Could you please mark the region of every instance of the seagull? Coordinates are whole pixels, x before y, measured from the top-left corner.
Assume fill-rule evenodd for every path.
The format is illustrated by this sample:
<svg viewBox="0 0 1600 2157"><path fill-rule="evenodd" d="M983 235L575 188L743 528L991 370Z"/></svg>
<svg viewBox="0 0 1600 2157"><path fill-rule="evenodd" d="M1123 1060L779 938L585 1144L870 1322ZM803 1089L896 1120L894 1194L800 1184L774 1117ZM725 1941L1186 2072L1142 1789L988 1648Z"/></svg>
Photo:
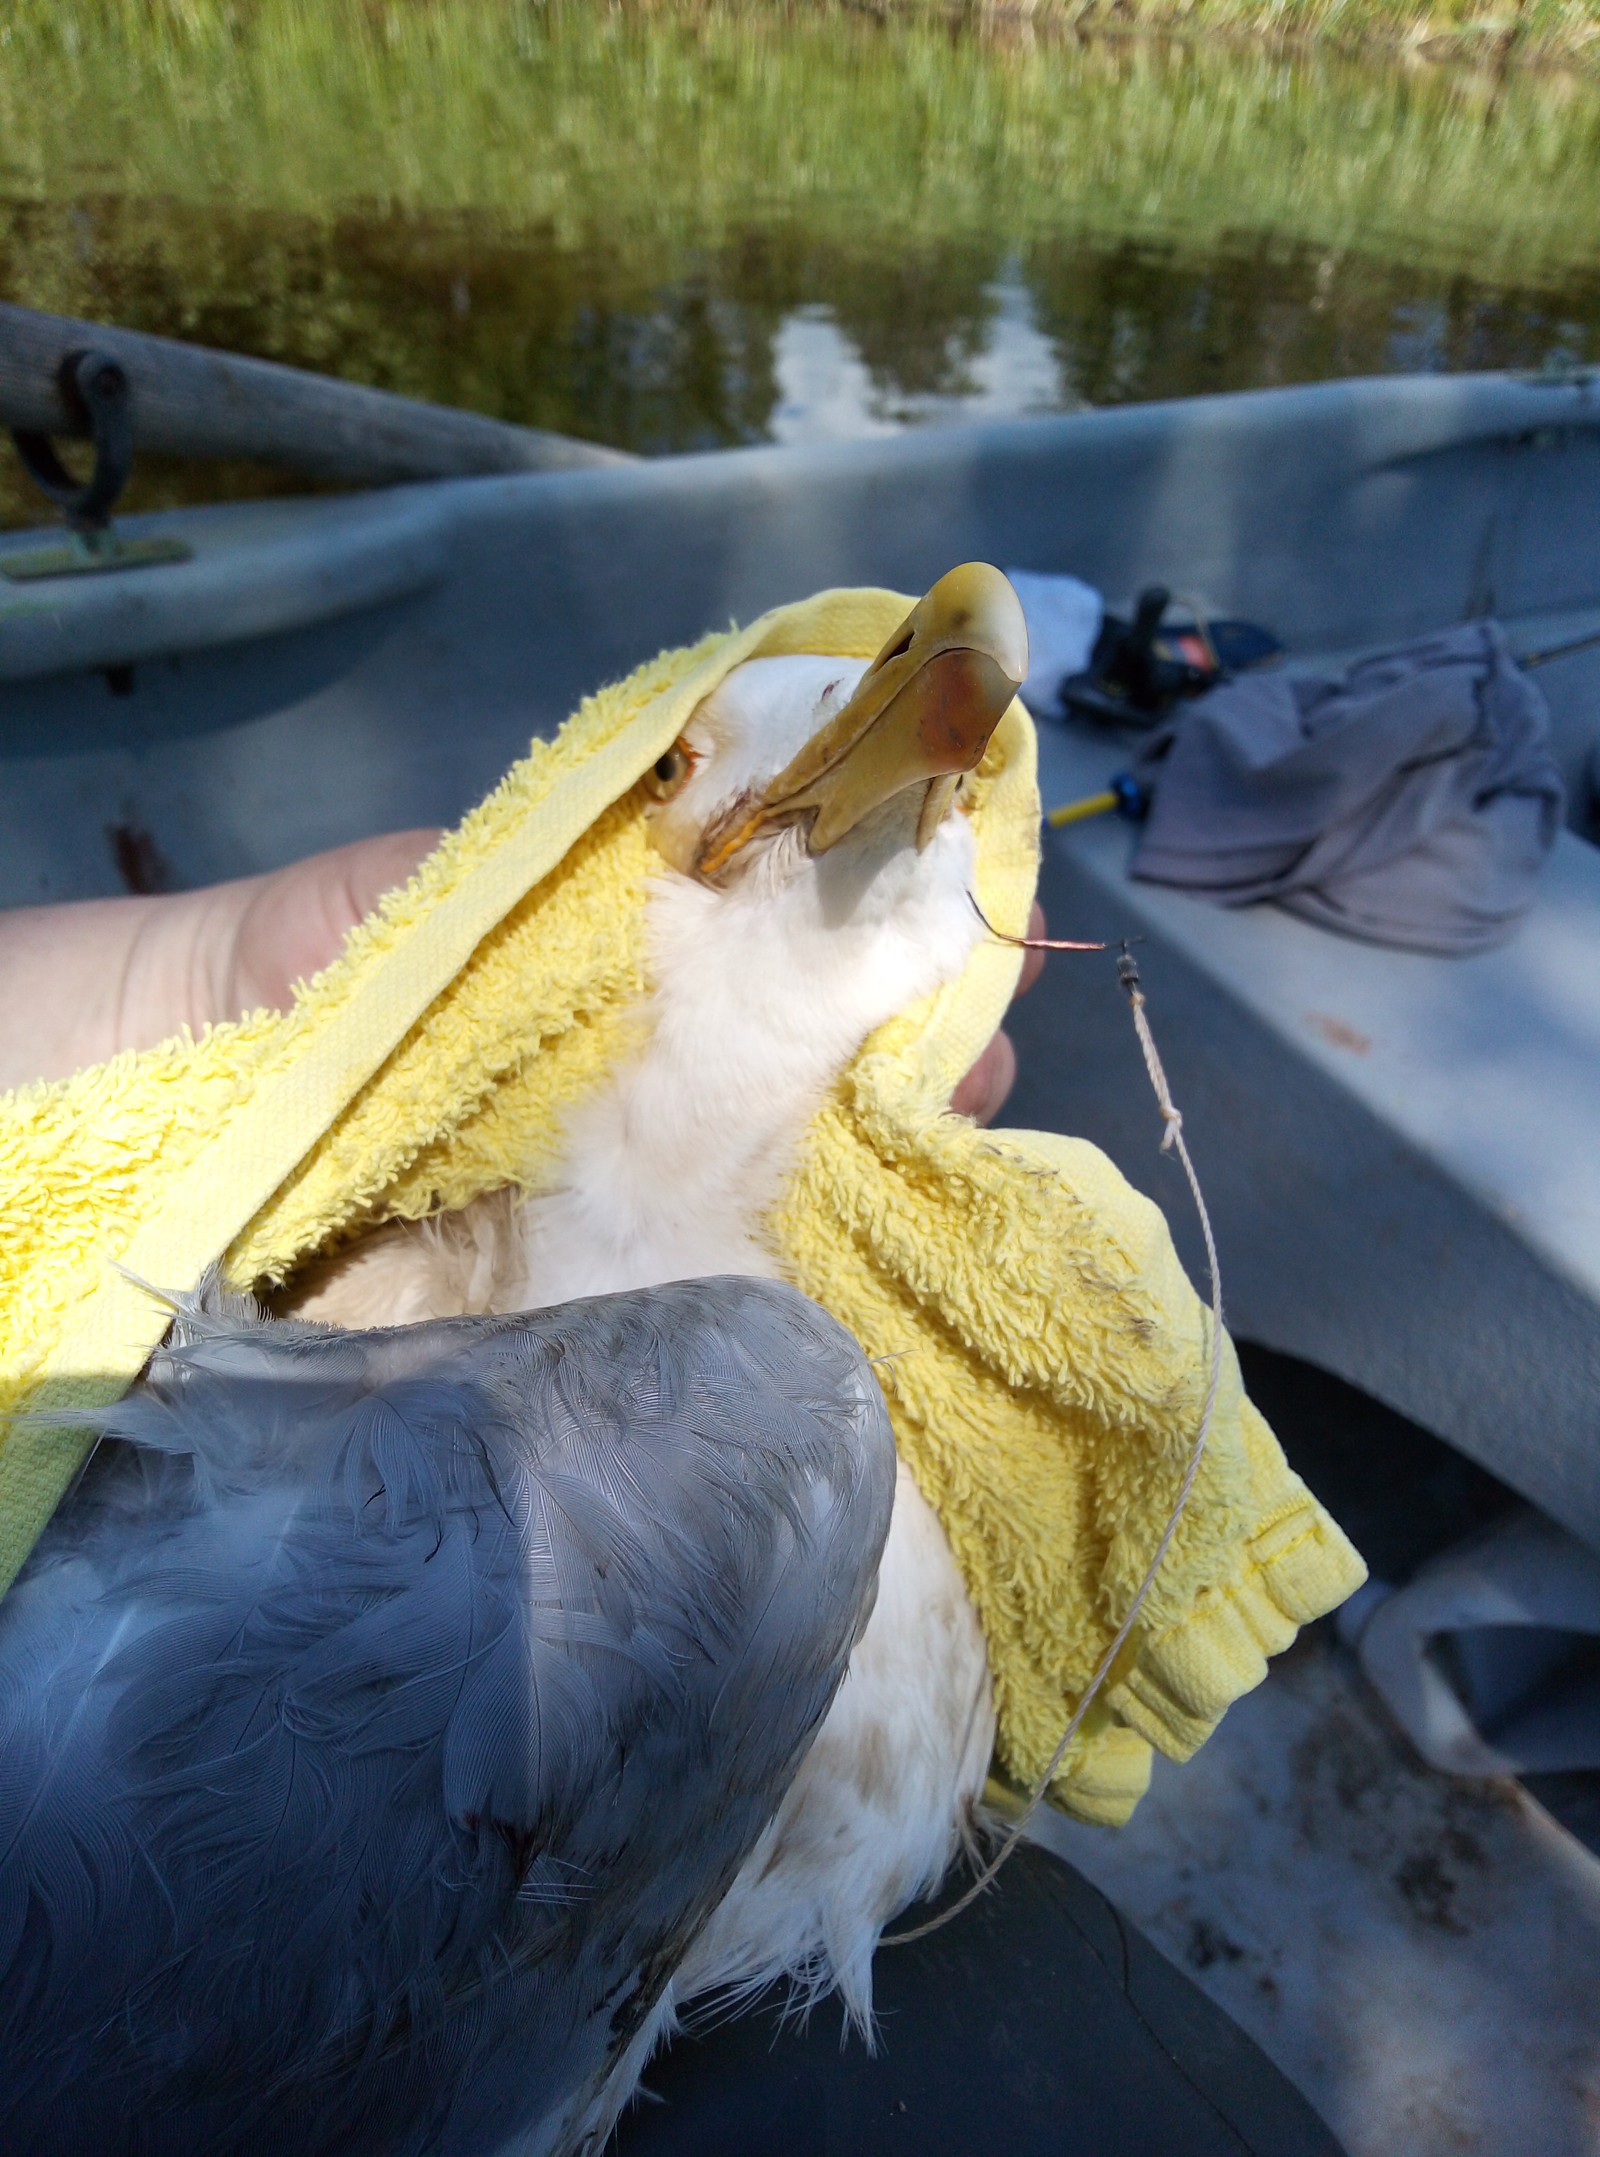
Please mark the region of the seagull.
<svg viewBox="0 0 1600 2157"><path fill-rule="evenodd" d="M1011 583L989 564L966 563L938 579L871 663L815 653L750 660L729 672L647 777L653 842L663 864L646 901L649 992L642 1045L570 1119L552 1189L522 1201L500 1193L437 1221L391 1226L335 1265L300 1307L334 1324L417 1319L473 1309L511 1310L708 1274L778 1275L778 1259L761 1234L808 1122L874 1028L959 973L985 928L974 904L975 848L961 793L1028 670L1027 624ZM940 1522L902 1462L874 1611L839 1695L772 1823L675 1978L670 2013L705 1993L736 2004L786 1978L804 2000L837 1989L855 2026L870 2040L872 1954L889 1919L936 1884L976 1834L975 1818L993 1750L995 1720L983 1630Z"/></svg>
<svg viewBox="0 0 1600 2157"><path fill-rule="evenodd" d="M784 1978L806 1999L833 1988L870 2033L872 1952L892 1914L937 1882L972 1829L995 1732L984 1637L942 1527L900 1461L862 1348L783 1281L763 1229L809 1121L874 1028L960 971L982 932L963 789L1028 668L1022 608L999 571L971 563L938 580L871 664L819 653L746 662L704 700L644 782L659 867L647 897L648 990L634 1049L566 1124L558 1173L536 1194L496 1193L448 1217L387 1228L313 1272L271 1323L237 1301L184 1303L170 1339L0 1610L0 2144L43 2152L553 2157L598 2145L658 2043L692 2001L737 2004Z"/></svg>

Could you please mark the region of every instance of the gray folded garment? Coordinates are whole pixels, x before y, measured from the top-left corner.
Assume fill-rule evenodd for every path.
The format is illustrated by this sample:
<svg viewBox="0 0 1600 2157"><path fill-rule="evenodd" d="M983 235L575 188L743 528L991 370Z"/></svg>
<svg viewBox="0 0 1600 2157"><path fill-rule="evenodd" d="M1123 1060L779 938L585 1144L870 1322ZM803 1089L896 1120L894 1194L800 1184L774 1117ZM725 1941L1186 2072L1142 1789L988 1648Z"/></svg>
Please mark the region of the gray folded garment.
<svg viewBox="0 0 1600 2157"><path fill-rule="evenodd" d="M1357 662L1341 679L1255 673L1225 683L1192 704L1145 749L1135 770L1154 795L1132 872L1232 906L1269 898L1320 924L1372 941L1430 952L1465 955L1504 942L1532 901L1538 872L1553 843L1565 809L1562 781L1547 749L1548 713L1536 686L1516 667L1498 623L1481 620Z"/></svg>

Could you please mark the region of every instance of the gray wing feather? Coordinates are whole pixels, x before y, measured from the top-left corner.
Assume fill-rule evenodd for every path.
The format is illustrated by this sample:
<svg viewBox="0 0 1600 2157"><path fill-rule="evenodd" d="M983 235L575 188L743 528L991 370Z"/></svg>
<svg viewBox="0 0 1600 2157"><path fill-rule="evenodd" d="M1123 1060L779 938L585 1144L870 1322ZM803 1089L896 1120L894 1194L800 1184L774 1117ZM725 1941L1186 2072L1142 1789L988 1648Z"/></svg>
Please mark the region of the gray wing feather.
<svg viewBox="0 0 1600 2157"><path fill-rule="evenodd" d="M773 1284L727 1279L606 1298L518 1318L470 1318L357 1336L188 1310L0 1612L0 2147L83 2157L488 2154L602 2078L777 1805L863 1625L893 1497L893 1447L880 1395L853 1341L803 1297Z"/></svg>

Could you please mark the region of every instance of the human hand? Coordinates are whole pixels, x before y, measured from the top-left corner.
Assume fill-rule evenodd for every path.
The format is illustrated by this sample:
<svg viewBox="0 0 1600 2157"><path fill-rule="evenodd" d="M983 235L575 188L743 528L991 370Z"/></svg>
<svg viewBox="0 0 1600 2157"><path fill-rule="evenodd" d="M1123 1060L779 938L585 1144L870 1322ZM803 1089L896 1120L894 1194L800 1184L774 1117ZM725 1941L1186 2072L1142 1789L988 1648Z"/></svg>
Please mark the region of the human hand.
<svg viewBox="0 0 1600 2157"><path fill-rule="evenodd" d="M63 1077L122 1051L149 1048L189 1027L193 1032L257 1009L286 1009L296 980L313 976L336 956L348 931L392 888L405 880L438 839L437 831L418 829L361 840L262 875L179 894L106 899L0 913L0 1092L31 1081ZM1004 1031L997 1034L952 1095L952 1108L985 1124L998 1113L1016 1078L1016 1052ZM1026 952L1017 993L1030 987L1042 966L1042 953ZM1027 934L1043 935L1043 914L1035 903Z"/></svg>
<svg viewBox="0 0 1600 2157"><path fill-rule="evenodd" d="M62 1077L120 1052L151 1047L188 1027L194 1031L259 1008L286 1009L296 980L313 976L336 956L349 929L390 889L405 880L438 838L434 830L411 830L367 839L296 862L274 872L179 894L118 898L0 912L0 1091L35 1080Z"/></svg>

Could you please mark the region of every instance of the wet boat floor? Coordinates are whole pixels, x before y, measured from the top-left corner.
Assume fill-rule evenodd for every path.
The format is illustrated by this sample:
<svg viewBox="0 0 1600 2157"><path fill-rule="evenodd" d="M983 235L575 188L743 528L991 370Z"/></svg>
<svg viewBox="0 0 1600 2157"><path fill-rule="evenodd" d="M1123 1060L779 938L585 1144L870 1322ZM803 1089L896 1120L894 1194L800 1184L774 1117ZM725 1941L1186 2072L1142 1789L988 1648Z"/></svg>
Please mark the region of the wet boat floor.
<svg viewBox="0 0 1600 2157"><path fill-rule="evenodd" d="M1048 1814L1040 1832L1236 2020L1317 2107L1353 2157L1594 2156L1600 2148L1600 1896L1600 1775L1483 1780L1449 1777L1427 1767L1393 1726L1329 1620L1307 1630L1187 1767L1157 1761L1150 1791L1127 1829L1111 1835ZM1378 1577L1402 1583L1428 1558L1495 1519L1513 1494L1446 1445L1326 1374L1244 1344L1244 1378L1297 1468L1349 1531Z"/></svg>
<svg viewBox="0 0 1600 2157"><path fill-rule="evenodd" d="M1292 1465L1355 1540L1374 1577L1399 1584L1411 1578L1425 1561L1483 1529L1520 1504L1519 1498L1493 1475L1406 1418L1313 1366L1245 1342L1239 1352L1246 1387L1278 1434ZM1600 1855L1600 1770L1529 1775L1520 1787L1598 1859Z"/></svg>

